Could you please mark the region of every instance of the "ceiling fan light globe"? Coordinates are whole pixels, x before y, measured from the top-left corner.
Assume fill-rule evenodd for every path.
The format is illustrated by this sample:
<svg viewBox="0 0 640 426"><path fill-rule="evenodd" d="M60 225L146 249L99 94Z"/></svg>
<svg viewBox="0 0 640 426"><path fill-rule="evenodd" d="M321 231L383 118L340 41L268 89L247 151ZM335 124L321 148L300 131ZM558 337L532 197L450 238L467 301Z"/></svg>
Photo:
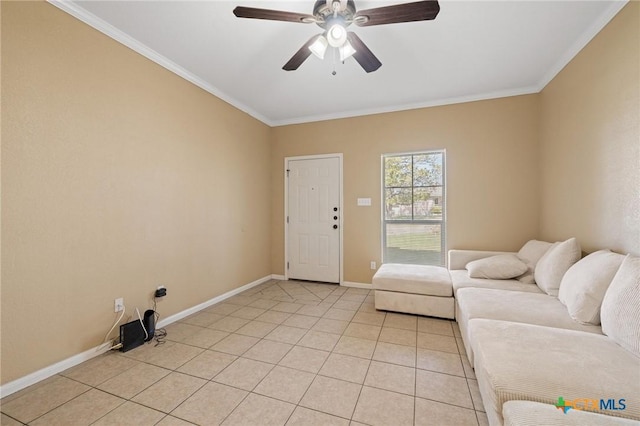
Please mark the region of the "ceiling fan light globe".
<svg viewBox="0 0 640 426"><path fill-rule="evenodd" d="M309 50L317 57L320 59L324 59L324 58L328 45L327 39L321 35L309 46Z"/></svg>
<svg viewBox="0 0 640 426"><path fill-rule="evenodd" d="M327 39L329 44L333 47L340 47L344 45L347 39L347 31L342 25L338 24L333 24L335 25L331 26L327 32Z"/></svg>
<svg viewBox="0 0 640 426"><path fill-rule="evenodd" d="M352 56L356 53L356 49L354 48L353 47L349 41L346 41L343 46L342 45L339 49L340 61L343 62L347 59Z"/></svg>

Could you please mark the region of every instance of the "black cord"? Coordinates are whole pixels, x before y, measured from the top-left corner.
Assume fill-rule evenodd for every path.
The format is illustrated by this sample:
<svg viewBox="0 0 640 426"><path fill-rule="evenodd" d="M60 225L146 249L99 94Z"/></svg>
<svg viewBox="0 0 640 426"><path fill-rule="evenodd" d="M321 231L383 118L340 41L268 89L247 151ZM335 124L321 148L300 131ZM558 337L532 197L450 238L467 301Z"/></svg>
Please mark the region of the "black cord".
<svg viewBox="0 0 640 426"><path fill-rule="evenodd" d="M156 328L155 331L154 338L156 342L155 346L163 345L166 341L167 332L165 328ZM153 307L155 318L155 324L157 325L159 321L160 316L157 310L157 299L155 296L153 302Z"/></svg>

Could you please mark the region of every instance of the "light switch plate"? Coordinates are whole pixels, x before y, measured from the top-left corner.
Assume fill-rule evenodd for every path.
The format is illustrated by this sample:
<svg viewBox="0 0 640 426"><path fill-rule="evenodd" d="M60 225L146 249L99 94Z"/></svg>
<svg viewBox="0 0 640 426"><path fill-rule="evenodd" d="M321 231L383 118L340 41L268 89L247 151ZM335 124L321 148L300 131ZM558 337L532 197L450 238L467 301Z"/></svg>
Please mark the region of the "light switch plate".
<svg viewBox="0 0 640 426"><path fill-rule="evenodd" d="M371 206L371 198L358 198L357 201L357 205L360 206Z"/></svg>

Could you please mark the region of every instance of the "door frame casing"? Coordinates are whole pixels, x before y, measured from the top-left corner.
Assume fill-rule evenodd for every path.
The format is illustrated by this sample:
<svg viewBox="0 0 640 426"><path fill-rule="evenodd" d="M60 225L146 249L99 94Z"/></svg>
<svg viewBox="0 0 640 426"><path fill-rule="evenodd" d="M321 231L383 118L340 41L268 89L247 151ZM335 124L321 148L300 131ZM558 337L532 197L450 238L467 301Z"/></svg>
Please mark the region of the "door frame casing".
<svg viewBox="0 0 640 426"><path fill-rule="evenodd" d="M338 158L339 162L339 215L339 284L342 285L344 280L343 272L344 268L343 232L344 216L344 202L343 179L343 153L326 154L284 157L284 171L283 175L284 183L284 215L283 219L284 227L284 276L285 280L289 280L287 264L288 260L289 244L288 238L289 236L287 219L289 212L289 202L288 180L287 173L289 161L312 160L330 158Z"/></svg>

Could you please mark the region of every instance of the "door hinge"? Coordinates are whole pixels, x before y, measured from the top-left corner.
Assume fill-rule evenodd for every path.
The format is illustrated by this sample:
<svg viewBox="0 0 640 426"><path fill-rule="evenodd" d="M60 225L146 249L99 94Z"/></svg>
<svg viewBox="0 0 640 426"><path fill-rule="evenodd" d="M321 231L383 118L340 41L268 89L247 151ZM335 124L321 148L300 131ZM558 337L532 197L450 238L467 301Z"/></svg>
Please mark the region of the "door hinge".
<svg viewBox="0 0 640 426"><path fill-rule="evenodd" d="M289 262L287 262L287 270L289 270Z"/></svg>
<svg viewBox="0 0 640 426"><path fill-rule="evenodd" d="M286 176L289 177L290 171L290 169L287 169L286 172Z"/></svg>
<svg viewBox="0 0 640 426"><path fill-rule="evenodd" d="M287 216L286 219L286 223L289 224L289 216Z"/></svg>

